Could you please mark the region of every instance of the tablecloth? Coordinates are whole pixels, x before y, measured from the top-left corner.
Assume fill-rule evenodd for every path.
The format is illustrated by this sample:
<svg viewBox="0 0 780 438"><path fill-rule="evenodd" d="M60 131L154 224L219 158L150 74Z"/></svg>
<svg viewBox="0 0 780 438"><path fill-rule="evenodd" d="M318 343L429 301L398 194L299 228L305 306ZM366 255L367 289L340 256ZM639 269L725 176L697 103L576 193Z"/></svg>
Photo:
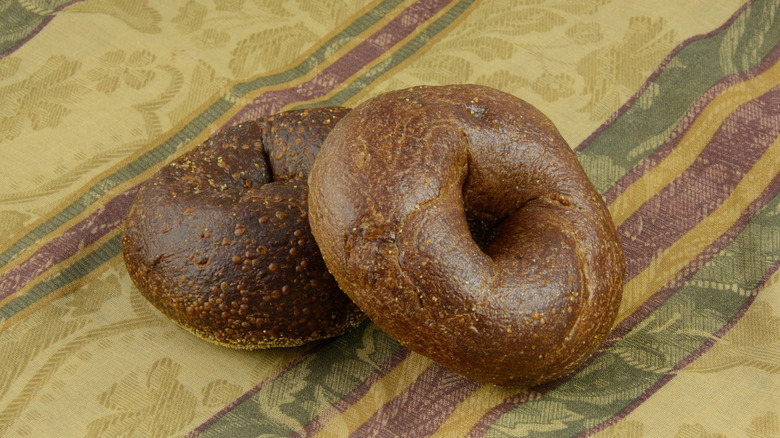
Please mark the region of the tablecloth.
<svg viewBox="0 0 780 438"><path fill-rule="evenodd" d="M222 437L321 436L481 436L780 437L780 7L778 0L662 0L650 2L611 0L392 0L358 1L189 0L183 2L100 0L5 0L0 7L0 437L218 436ZM331 105L353 106L381 92L419 84L479 83L507 91L536 105L556 124L608 204L624 246L628 265L624 296L614 330L583 368L569 377L535 388L503 388L471 382L404 348L369 321L340 338L296 348L249 351L232 350L202 341L169 321L144 300L128 278L121 255L122 220L137 189L154 171L225 126L287 109Z"/></svg>

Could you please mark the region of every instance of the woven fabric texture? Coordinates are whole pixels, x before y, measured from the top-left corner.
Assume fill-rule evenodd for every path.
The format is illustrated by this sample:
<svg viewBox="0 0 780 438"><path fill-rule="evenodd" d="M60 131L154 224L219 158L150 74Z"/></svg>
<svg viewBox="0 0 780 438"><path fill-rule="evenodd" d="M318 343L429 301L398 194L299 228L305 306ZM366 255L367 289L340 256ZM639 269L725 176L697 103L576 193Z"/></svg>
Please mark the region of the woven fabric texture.
<svg viewBox="0 0 780 438"><path fill-rule="evenodd" d="M534 436L671 437L780 436L780 27L780 0L743 0L630 2L614 0L409 0L343 1L189 0L184 2L97 0L10 0L0 3L0 365L0 437L149 437ZM532 102L556 124L609 206L625 250L628 264L624 297L615 329L581 371L559 381L526 390L476 384L399 345L370 322L341 337L311 346L242 352L206 343L168 320L143 299L129 279L121 255L122 221L139 186L161 167L225 126L288 109L332 105L354 106L379 93L417 84L477 83L494 87Z"/></svg>

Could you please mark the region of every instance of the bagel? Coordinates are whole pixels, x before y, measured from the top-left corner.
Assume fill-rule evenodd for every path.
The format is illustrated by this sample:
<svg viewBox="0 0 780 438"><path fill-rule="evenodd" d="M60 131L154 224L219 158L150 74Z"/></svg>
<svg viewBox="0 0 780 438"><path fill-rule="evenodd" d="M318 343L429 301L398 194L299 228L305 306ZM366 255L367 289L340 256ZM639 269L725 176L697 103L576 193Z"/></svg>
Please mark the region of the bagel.
<svg viewBox="0 0 780 438"><path fill-rule="evenodd" d="M341 288L381 329L407 347L472 380L506 386L533 386L564 376L580 366L605 337L614 322L621 297L625 266L622 249L606 206L554 125L529 103L494 89L471 84L436 87L419 87L385 93L363 103L341 119L325 141L309 177L310 226L327 265Z"/></svg>
<svg viewBox="0 0 780 438"><path fill-rule="evenodd" d="M293 346L341 334L358 324L365 316L339 289L327 269L309 229L306 178L324 138L339 119L349 112L347 108L331 107L281 113L228 128L217 133L201 145L164 166L141 187L128 212L122 242L125 264L132 280L142 295L167 317L204 339L219 344L243 349Z"/></svg>

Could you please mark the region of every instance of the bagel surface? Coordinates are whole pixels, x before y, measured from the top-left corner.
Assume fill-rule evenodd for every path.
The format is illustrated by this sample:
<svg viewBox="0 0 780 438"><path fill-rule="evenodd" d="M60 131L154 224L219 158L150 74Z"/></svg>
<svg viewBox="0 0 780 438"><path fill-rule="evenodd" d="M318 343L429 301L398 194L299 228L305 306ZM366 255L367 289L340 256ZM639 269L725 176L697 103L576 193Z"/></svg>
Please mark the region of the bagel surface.
<svg viewBox="0 0 780 438"><path fill-rule="evenodd" d="M207 341L238 348L262 348L300 345L309 341L340 335L356 325L365 317L339 288L327 270L309 228L306 179L322 142L336 122L348 112L347 108L331 107L281 113L228 128L217 133L201 145L166 165L143 185L130 208L122 241L124 258L131 278L143 296L169 318Z"/></svg>
<svg viewBox="0 0 780 438"><path fill-rule="evenodd" d="M509 386L533 386L573 372L606 336L615 319L621 297L625 266L622 250L607 208L569 147L550 121L530 104L492 88L470 85L419 87L386 93L364 102L340 120L323 145L309 178L310 225L327 265L341 287L380 328L412 350L426 356L457 373L477 381Z"/></svg>

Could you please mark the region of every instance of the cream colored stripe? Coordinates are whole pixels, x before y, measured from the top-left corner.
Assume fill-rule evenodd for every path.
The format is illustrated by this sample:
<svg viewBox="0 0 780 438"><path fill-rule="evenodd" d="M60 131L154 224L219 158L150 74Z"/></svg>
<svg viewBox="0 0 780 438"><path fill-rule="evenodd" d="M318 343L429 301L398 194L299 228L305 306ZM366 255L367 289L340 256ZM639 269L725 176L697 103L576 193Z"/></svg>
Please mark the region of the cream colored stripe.
<svg viewBox="0 0 780 438"><path fill-rule="evenodd" d="M654 293L673 279L675 275L716 239L728 230L741 215L746 208L752 203L780 172L780 137L778 137L738 184L725 201L719 207L666 249L643 270L626 284L617 320L621 320L633 312Z"/></svg>
<svg viewBox="0 0 780 438"><path fill-rule="evenodd" d="M626 189L609 207L613 219L618 226L650 199L684 172L694 161L706 146L727 117L738 107L767 92L778 84L778 77L780 77L780 61L769 69L750 80L733 85L715 98L707 105L678 144L661 164L643 175Z"/></svg>
<svg viewBox="0 0 780 438"><path fill-rule="evenodd" d="M314 436L324 437L348 436L373 416L384 405L402 393L433 363L430 359L418 354L412 353L390 372L375 383L361 399L349 407L346 411L331 418L323 420L329 422Z"/></svg>

